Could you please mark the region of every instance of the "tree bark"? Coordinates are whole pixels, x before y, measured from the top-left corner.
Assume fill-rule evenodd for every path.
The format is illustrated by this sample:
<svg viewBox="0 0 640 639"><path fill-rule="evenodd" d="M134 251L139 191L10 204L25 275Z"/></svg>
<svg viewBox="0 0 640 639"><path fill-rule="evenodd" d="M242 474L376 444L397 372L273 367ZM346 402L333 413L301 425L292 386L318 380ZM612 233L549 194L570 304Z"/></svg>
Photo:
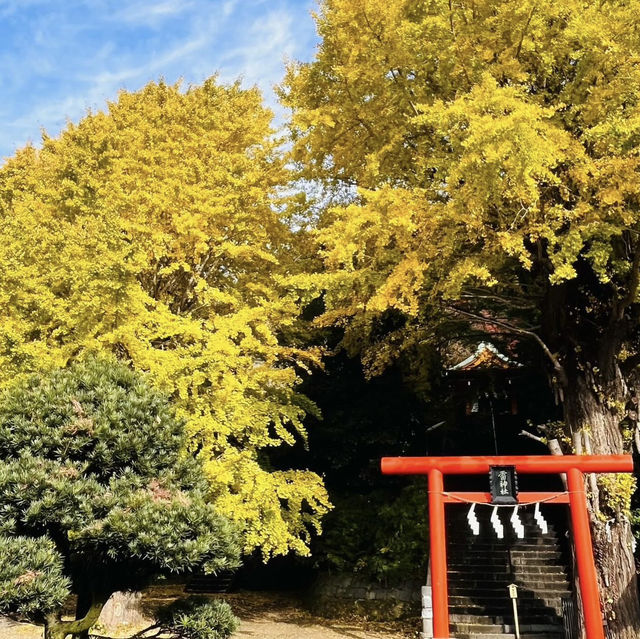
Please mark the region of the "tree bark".
<svg viewBox="0 0 640 639"><path fill-rule="evenodd" d="M92 598L90 591L86 588L81 590L78 594L76 608L76 621L84 618L91 608ZM89 632L88 629L76 635L75 639L89 639Z"/></svg>
<svg viewBox="0 0 640 639"><path fill-rule="evenodd" d="M589 499L595 564L597 569L602 607L606 623L606 636L610 639L636 639L640 634L640 612L635 563L633 555L631 527L625 513L613 510L602 500L600 495L590 490ZM573 375L565 390L565 420L573 434L587 435L593 454L621 454L625 452L623 439L619 423L622 417L619 407L624 406L625 386L619 371L605 383L588 373L588 369L583 369Z"/></svg>
<svg viewBox="0 0 640 639"><path fill-rule="evenodd" d="M45 619L44 639L65 639L70 635L77 636L88 630L97 622L103 607L109 595L94 595L94 599L85 617L81 619L73 621L62 621L60 611L48 614Z"/></svg>

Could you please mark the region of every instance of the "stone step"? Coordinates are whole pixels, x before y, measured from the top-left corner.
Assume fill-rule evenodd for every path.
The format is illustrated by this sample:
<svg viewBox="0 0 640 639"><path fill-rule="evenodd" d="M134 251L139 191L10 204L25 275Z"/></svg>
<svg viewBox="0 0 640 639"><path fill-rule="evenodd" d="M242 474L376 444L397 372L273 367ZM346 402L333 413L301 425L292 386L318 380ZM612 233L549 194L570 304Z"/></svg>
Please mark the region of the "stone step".
<svg viewBox="0 0 640 639"><path fill-rule="evenodd" d="M535 531L525 532L525 536L521 538L507 535L499 539L493 530L484 531L481 529L479 536L472 536L471 533L467 536L448 536L446 541L449 547L463 548L470 547L493 547L499 549L513 547L525 547L530 546L535 547L556 544L562 540L562 536L554 534L544 534Z"/></svg>
<svg viewBox="0 0 640 639"><path fill-rule="evenodd" d="M473 586L472 584L460 583L450 583L448 590L450 596L458 595L467 596L481 596L485 595L498 598L505 597L510 600L508 592L508 583L501 584L493 581L494 587L482 586ZM568 584L560 582L556 583L543 584L536 586L530 585L526 588L518 585L518 600L526 600L549 596L556 597L569 597L572 591Z"/></svg>
<svg viewBox="0 0 640 639"><path fill-rule="evenodd" d="M513 623L513 615L502 615L484 616L476 614L450 613L449 618L451 625L463 624L490 625L508 626ZM546 626L554 627L562 624L561 619L556 615L549 615L529 613L519 614L519 618L521 625L529 628L535 627Z"/></svg>
<svg viewBox="0 0 640 639"><path fill-rule="evenodd" d="M559 549L558 545L552 545L538 546L534 548L526 549L520 549L516 548L510 549L494 549L494 550L470 548L466 549L459 549L454 552L447 553L452 556L458 556L472 558L480 556L495 559L499 559L505 557L531 555L543 557L554 557L563 556L563 554Z"/></svg>
<svg viewBox="0 0 640 639"><path fill-rule="evenodd" d="M483 553L468 554L466 553L448 553L449 562L467 565L476 564L493 565L497 566L512 563L522 563L522 560L534 561L538 563L554 565L565 565L564 555L559 551L545 551L547 552L512 553L511 556L506 553L497 554Z"/></svg>
<svg viewBox="0 0 640 639"><path fill-rule="evenodd" d="M468 624L450 623L450 634L454 637L468 634L474 636L482 636L486 634L496 634L501 635L515 633L515 625L487 624L478 624L474 623ZM563 634L563 627L558 624L520 624L520 634L526 633L531 634Z"/></svg>
<svg viewBox="0 0 640 639"><path fill-rule="evenodd" d="M489 610L496 612L501 611L510 612L512 607L511 601L503 596L497 597L477 594L473 596L463 595L453 595L449 597L450 607L463 607L468 609L477 607L482 612ZM518 609L529 610L533 609L536 610L544 609L544 611L552 610L557 613L562 610L562 596L554 597L540 596L535 598L519 600Z"/></svg>
<svg viewBox="0 0 640 639"><path fill-rule="evenodd" d="M511 600L503 594L493 593L474 593L472 594L458 594L450 595L449 598L451 605L493 605L502 604L511 606ZM560 606L562 598L566 597L565 592L559 592L551 596L547 596L546 594L535 597L519 598L517 603L521 607L525 606L529 607L532 605L543 603L549 607L555 608Z"/></svg>
<svg viewBox="0 0 640 639"><path fill-rule="evenodd" d="M479 587L475 587L468 584L460 583L454 583L449 586L449 595L468 593L470 597L476 595L480 596L503 597L510 599L507 588L496 585L492 587L488 585ZM570 594L570 590L566 588L551 587L558 584L547 584L538 589L531 587L526 588L522 586L518 586L518 600L536 598L540 596L561 597Z"/></svg>
<svg viewBox="0 0 640 639"><path fill-rule="evenodd" d="M562 557L560 553L554 558L545 558L528 555L530 556L513 557L511 561L513 566L527 566L525 567L533 566L562 565Z"/></svg>
<svg viewBox="0 0 640 639"><path fill-rule="evenodd" d="M548 564L544 566L526 566L527 570L523 571L524 566L517 566L518 570L512 572L505 565L502 570L486 571L482 573L482 579L501 579L503 575L511 576L523 573L527 575L538 575L538 578L544 577L545 578L553 576L564 576L567 580L567 569L562 566ZM462 575L466 574L478 576L477 565L463 564L449 564L448 568L448 572Z"/></svg>
<svg viewBox="0 0 640 639"><path fill-rule="evenodd" d="M468 597L464 596L458 596L455 598L450 598L449 603L449 610L450 614L469 614L479 616L504 617L511 618L513 609L510 601L504 601L504 599ZM560 605L550 605L540 602L540 600L522 600L518 605L519 614L535 615L553 618L561 615L561 609Z"/></svg>
<svg viewBox="0 0 640 639"><path fill-rule="evenodd" d="M480 529L478 535L474 535L466 518L461 522L447 521L447 527L450 532L451 539L462 540L466 538L471 539L481 539L484 533L490 535L495 539L496 533L492 523L489 519L478 518ZM523 521L525 539L529 536L538 535L543 538L556 536L557 537L564 535L564 531L553 524L547 522L547 532L543 533L536 522ZM522 540L523 538L517 536L514 530L509 517L501 520L503 527L504 539Z"/></svg>
<svg viewBox="0 0 640 639"><path fill-rule="evenodd" d="M526 625L559 625L563 624L561 615L555 611L553 614L543 615L539 614L539 611L519 611L519 623ZM508 614L506 610L500 611L493 610L480 615L467 615L475 618L474 623L480 623L484 619L489 619L491 623L497 622L501 619L505 620L505 625L513 625L513 616ZM457 611L453 610L449 612L452 615L459 615L464 614L461 610Z"/></svg>
<svg viewBox="0 0 640 639"><path fill-rule="evenodd" d="M545 544L543 545L532 546L528 548L482 548L470 547L466 548L456 547L448 547L447 551L447 555L452 556L474 557L480 555L494 558L509 557L511 553L516 555L525 554L535 554L556 553L560 552L560 544Z"/></svg>
<svg viewBox="0 0 640 639"><path fill-rule="evenodd" d="M566 575L562 573L549 573L543 574L534 572L525 574L519 573L511 573L507 571L497 574L487 574L480 577L475 571L471 570L465 571L448 571L450 583L455 584L472 585L476 587L481 588L486 586L492 588L506 586L515 583L520 588L533 590L546 587L549 584L559 584L569 586L569 581Z"/></svg>
<svg viewBox="0 0 640 639"><path fill-rule="evenodd" d="M504 562L500 563L483 561L471 562L461 562L457 557L454 561L448 561L448 568L456 570L472 567L477 570L479 574L485 574L495 571L510 571L510 566L508 562ZM533 572L545 572L537 569L548 567L562 567L559 561L551 562L542 559L530 558L515 558L512 563L513 567L516 571Z"/></svg>
<svg viewBox="0 0 640 639"><path fill-rule="evenodd" d="M477 546L485 546L504 547L505 545L530 546L544 545L548 543L557 543L562 536L551 531L545 534L537 530L527 530L525 527L525 536L521 538L515 536L507 535L502 539L498 538L493 530L487 530L484 535L481 528L481 532L478 536L472 535L469 530L469 535L464 535L452 533L447 537L447 543L452 546L460 547Z"/></svg>
<svg viewBox="0 0 640 639"><path fill-rule="evenodd" d="M474 636L488 634L499 634L504 633L505 629L503 625L495 624L480 624L472 623L468 624L450 623L450 633L454 638L462 634L470 634Z"/></svg>
<svg viewBox="0 0 640 639"><path fill-rule="evenodd" d="M538 633L538 634L545 633L563 633L564 629L562 623L552 623L554 624L546 623L520 623L519 628L521 633L527 633L531 634ZM502 629L506 632L515 632L515 625L511 624L505 624Z"/></svg>
<svg viewBox="0 0 640 639"><path fill-rule="evenodd" d="M495 555L506 554L510 551L532 552L553 551L557 551L560 545L559 541L549 541L544 543L529 544L525 545L507 544L500 546L493 544L479 545L463 545L451 544L447 545L447 549L448 553L464 554L469 553L485 553Z"/></svg>
<svg viewBox="0 0 640 639"><path fill-rule="evenodd" d="M451 625L458 624L491 624L504 625L505 622L503 617L487 617L471 614L453 614L449 613L449 620Z"/></svg>
<svg viewBox="0 0 640 639"><path fill-rule="evenodd" d="M534 618L530 619L519 618L520 626L523 632L527 632L531 633L538 632L535 628L548 628L543 632L564 631L561 618L543 619ZM469 625L477 626L476 632L490 632L487 630L483 630L482 627L488 627L499 626L501 632L514 632L514 624L513 619L508 619L506 623L484 623L483 617L479 617L467 624L451 623L452 633L452 637L457 637L458 632L462 632L462 626Z"/></svg>
<svg viewBox="0 0 640 639"><path fill-rule="evenodd" d="M509 611L511 608L511 601L507 594L503 591L491 591L475 592L467 590L457 590L450 593L449 597L455 605L459 602L453 598L465 598L469 600L469 603L474 604L491 606L495 602L507 602L505 606ZM517 601L520 608L525 607L529 608L533 606L559 608L560 604L555 603L561 599L570 597L570 591L563 591L550 593L546 592L534 593L524 597L519 597Z"/></svg>

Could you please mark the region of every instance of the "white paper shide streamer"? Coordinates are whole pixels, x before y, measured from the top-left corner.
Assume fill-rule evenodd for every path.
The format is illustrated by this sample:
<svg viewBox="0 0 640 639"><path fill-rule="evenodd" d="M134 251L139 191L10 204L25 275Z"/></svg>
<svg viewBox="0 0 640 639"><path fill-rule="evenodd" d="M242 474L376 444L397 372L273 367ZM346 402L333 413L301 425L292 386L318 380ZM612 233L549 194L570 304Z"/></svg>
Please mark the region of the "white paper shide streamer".
<svg viewBox="0 0 640 639"><path fill-rule="evenodd" d="M548 534L548 525L542 514L540 510L539 503L536 503L534 513L534 518L538 526L543 534Z"/></svg>
<svg viewBox="0 0 640 639"><path fill-rule="evenodd" d="M494 507L491 516L490 520L492 524L498 538L503 540L504 536L504 528L502 524L498 515L498 507Z"/></svg>
<svg viewBox="0 0 640 639"><path fill-rule="evenodd" d="M513 529L519 539L524 539L524 527L518 513L518 506L515 506L512 515L510 519Z"/></svg>
<svg viewBox="0 0 640 639"><path fill-rule="evenodd" d="M470 527L474 535L477 536L479 535L480 527L475 510L476 505L477 504L473 503L470 508L467 515L467 519Z"/></svg>

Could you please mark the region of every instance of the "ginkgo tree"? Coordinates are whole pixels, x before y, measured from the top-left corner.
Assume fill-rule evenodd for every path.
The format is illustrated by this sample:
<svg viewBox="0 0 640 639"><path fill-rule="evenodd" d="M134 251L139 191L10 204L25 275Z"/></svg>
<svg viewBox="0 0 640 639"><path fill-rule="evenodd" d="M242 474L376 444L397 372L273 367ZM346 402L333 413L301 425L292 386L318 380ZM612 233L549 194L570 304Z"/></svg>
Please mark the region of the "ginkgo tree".
<svg viewBox="0 0 640 639"><path fill-rule="evenodd" d="M320 476L303 470L270 471L264 451L305 438L302 419L310 405L296 390L301 372L315 361L314 353L300 349L288 335L299 314L295 299L288 294L281 281L294 265L291 255L292 234L282 218L288 200L278 192L288 179L271 124L272 116L257 90L221 85L213 78L185 90L159 82L134 93L122 92L105 112L90 113L77 124L71 124L56 138L45 137L41 148L26 146L0 168L0 385L24 374L62 366L82 353L108 351L130 362L136 369L148 372L155 386L172 397L179 417L186 420L190 445L203 462L217 509L243 527L245 552L259 548L265 557L290 551L307 554L309 537L329 505Z"/></svg>
<svg viewBox="0 0 640 639"><path fill-rule="evenodd" d="M301 287L324 291L324 323L346 326L345 342L361 351L372 373L402 354L488 332L535 346L546 360L550 378L564 406L566 433L575 451L608 454L630 450L636 425L638 397L637 367L640 361L640 306L638 296L640 256L640 39L639 3L562 0L325 0L317 17L321 42L314 62L291 65L280 91L283 103L291 108L292 154L304 178L323 184L335 198L320 219L316 235L326 272L300 277ZM632 639L640 627L640 613L628 510L634 481L605 479L591 484L590 499L597 562L609 637Z"/></svg>

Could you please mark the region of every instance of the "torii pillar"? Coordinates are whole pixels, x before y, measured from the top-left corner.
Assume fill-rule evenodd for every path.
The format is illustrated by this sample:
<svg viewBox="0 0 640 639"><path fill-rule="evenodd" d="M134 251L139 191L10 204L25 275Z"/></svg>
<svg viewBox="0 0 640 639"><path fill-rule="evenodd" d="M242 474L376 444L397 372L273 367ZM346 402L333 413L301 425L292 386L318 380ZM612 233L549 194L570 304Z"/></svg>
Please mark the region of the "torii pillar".
<svg viewBox="0 0 640 639"><path fill-rule="evenodd" d="M429 487L430 545L431 557L431 577L433 608L433 627L435 639L449 639L449 631L445 513L444 504L464 501L478 503L492 503L491 495L487 493L444 493L444 474L480 474L489 473L491 467L515 466L516 472L524 474L553 474L566 473L568 493L557 492L541 493L520 493L517 498L519 504L529 504L544 501L550 503L568 503L570 507L580 590L582 598L587 639L605 639L596 570L594 560L583 473L613 473L634 471L631 455L601 455L579 456L491 456L469 457L397 457L383 458L381 464L382 474L409 475L427 475Z"/></svg>

